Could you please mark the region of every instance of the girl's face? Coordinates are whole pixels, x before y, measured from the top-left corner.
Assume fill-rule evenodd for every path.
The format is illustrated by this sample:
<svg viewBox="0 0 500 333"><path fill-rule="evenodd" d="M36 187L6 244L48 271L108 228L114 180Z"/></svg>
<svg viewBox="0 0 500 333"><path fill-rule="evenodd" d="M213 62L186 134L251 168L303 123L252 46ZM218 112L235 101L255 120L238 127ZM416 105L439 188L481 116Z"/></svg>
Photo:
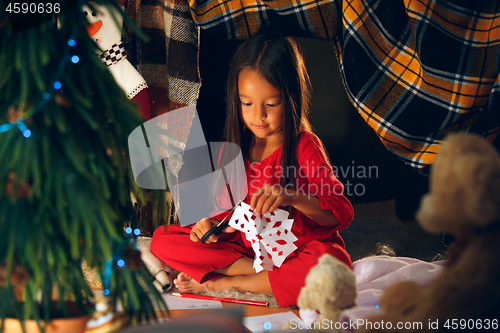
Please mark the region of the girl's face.
<svg viewBox="0 0 500 333"><path fill-rule="evenodd" d="M241 115L245 126L253 133L256 138L267 139L281 141L281 131L283 124L283 114L284 110L283 101L281 93L262 76L258 71L251 69L243 69L240 73L238 79L238 87Z"/></svg>

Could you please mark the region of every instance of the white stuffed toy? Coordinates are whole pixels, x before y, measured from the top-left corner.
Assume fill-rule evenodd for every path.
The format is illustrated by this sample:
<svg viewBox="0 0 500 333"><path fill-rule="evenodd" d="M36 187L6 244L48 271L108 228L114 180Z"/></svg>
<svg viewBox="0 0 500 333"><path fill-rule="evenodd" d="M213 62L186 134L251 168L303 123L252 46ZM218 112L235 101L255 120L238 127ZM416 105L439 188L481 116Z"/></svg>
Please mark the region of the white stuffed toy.
<svg viewBox="0 0 500 333"><path fill-rule="evenodd" d="M338 321L340 313L344 310L355 306L355 301L357 294L356 278L353 272L348 266L329 254L325 254L318 260L318 264L311 269L306 278L306 284L301 290L298 299L298 306L300 310L300 316L307 326L314 328L325 328L324 319L329 323ZM327 327L331 328L330 323Z"/></svg>
<svg viewBox="0 0 500 333"><path fill-rule="evenodd" d="M151 237L137 237L137 245L138 249L141 253L141 258L145 265L149 271L155 278L154 284L158 291L162 293L167 291L172 288L173 284L172 282L174 277L174 270L164 263L153 254L150 249L151 241Z"/></svg>

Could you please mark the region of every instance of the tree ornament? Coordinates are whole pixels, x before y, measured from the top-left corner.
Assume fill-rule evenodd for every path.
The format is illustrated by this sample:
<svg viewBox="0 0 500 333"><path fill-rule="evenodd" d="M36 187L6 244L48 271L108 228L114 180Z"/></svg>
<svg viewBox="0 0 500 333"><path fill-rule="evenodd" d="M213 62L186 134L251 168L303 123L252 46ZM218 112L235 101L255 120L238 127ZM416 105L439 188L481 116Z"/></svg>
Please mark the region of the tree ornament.
<svg viewBox="0 0 500 333"><path fill-rule="evenodd" d="M5 186L5 193L6 197L11 198L13 198L12 197L17 184L17 191L16 193L18 198L27 198L31 197L32 193L32 187L27 182L21 181L17 182L17 176L15 172L11 171L9 173L7 177L7 182Z"/></svg>
<svg viewBox="0 0 500 333"><path fill-rule="evenodd" d="M68 99L62 94L61 93L57 93L56 95L55 93L55 98L54 98L56 103L60 106L67 109L71 107L72 106Z"/></svg>
<svg viewBox="0 0 500 333"><path fill-rule="evenodd" d="M22 114L22 110L21 109L14 106L10 106L7 111L6 116L6 118L9 123L16 124L19 120L20 119Z"/></svg>
<svg viewBox="0 0 500 333"><path fill-rule="evenodd" d="M124 45L121 40L122 34L121 30L123 23L123 19L117 15L118 11L114 8L109 8L93 1L91 6L98 11L94 12L86 5L83 9L89 23L86 27L88 34L96 43L99 48L98 56L101 60L108 68L119 85L127 95L127 97L138 104L140 112L145 120L149 120L152 116L151 114L152 104L148 85L141 75L128 60ZM124 6L126 1L118 1L119 6ZM115 23L119 22L119 26Z"/></svg>
<svg viewBox="0 0 500 333"><path fill-rule="evenodd" d="M14 265L10 277L10 281L13 285L18 286L25 286L29 281L30 275L27 269L24 267L20 265Z"/></svg>
<svg viewBox="0 0 500 333"><path fill-rule="evenodd" d="M125 249L125 257L126 267L130 270L137 270L144 266L144 264L141 258L141 252L132 248L129 247Z"/></svg>

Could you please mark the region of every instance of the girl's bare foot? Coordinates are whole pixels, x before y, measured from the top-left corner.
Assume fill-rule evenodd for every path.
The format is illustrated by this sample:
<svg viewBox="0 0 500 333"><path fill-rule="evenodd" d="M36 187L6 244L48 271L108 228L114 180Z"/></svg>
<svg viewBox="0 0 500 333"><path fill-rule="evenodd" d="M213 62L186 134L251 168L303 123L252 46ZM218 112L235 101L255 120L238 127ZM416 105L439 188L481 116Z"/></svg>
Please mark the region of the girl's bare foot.
<svg viewBox="0 0 500 333"><path fill-rule="evenodd" d="M202 284L199 283L187 274L183 272L179 273L178 277L174 281L175 286L182 292L189 293L199 293L209 291L218 291L234 289L239 291L272 294L272 289L269 282L268 271L261 271L261 272L248 275L232 276L227 276L208 281Z"/></svg>
<svg viewBox="0 0 500 333"><path fill-rule="evenodd" d="M173 282L174 282L175 286L182 292L189 293L196 293L205 292L207 291L206 284L206 283L201 284L196 281L191 277L182 271Z"/></svg>

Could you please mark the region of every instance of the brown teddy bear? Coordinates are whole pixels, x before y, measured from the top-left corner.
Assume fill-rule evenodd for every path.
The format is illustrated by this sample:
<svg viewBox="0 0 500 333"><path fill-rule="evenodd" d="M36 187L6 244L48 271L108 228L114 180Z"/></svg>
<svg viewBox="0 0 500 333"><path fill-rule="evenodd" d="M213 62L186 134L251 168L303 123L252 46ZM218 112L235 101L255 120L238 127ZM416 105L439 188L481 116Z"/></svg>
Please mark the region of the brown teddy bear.
<svg viewBox="0 0 500 333"><path fill-rule="evenodd" d="M444 141L431 172L429 193L423 197L416 217L422 228L429 232L447 232L455 238L450 251L447 263L442 272L429 288L422 288L412 282L398 283L386 289L380 299L379 304L385 314L367 319L371 326L358 327L358 331L381 331L428 332L462 330L499 329L500 315L500 157L495 149L485 140L475 135L461 133L449 135Z"/></svg>
<svg viewBox="0 0 500 333"><path fill-rule="evenodd" d="M335 330L335 323L338 321L340 313L344 310L354 306L357 293L356 281L354 273L348 266L329 254L325 254L318 259L318 264L311 269L306 278L306 282L299 295L297 304L300 309L300 314L302 319L305 323L307 328ZM291 326L285 325L284 328L298 328Z"/></svg>

